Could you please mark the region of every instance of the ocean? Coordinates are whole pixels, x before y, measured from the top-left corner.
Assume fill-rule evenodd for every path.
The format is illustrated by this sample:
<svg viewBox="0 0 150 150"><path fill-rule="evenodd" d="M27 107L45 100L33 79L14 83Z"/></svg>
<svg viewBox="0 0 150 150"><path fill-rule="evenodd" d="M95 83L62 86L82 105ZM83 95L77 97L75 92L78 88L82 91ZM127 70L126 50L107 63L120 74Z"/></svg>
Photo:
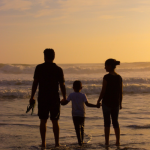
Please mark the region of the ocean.
<svg viewBox="0 0 150 150"><path fill-rule="evenodd" d="M122 76L123 80L123 108L120 112L119 116L119 120L121 132L121 143L120 147L115 147L115 134L112 126L111 125L110 138L110 147L105 148L104 132L102 108L92 108L86 107L85 132L85 144L81 147L78 146L75 132L72 120L71 111L71 102L65 106L61 106L61 113L59 122L60 126L60 143L62 146L58 149L76 150L80 149L89 150L96 149L107 150L114 150L118 149L125 150L150 150L150 62L137 62L135 63L121 63L121 65L116 67L116 72ZM32 116L30 112L26 114L26 111L30 96L33 79L34 70L37 65L23 64L0 64L0 150L40 150L41 138L40 140L39 125L40 121L37 115L37 102ZM62 68L64 72L67 95L73 91L72 86L74 80L81 80L83 87L81 92L86 94L90 103L96 104L102 85L103 76L107 73L104 68L103 62L98 64L57 64ZM48 119L46 141L47 145L47 149L54 149L54 140L51 121ZM37 100L37 92L35 97Z"/></svg>

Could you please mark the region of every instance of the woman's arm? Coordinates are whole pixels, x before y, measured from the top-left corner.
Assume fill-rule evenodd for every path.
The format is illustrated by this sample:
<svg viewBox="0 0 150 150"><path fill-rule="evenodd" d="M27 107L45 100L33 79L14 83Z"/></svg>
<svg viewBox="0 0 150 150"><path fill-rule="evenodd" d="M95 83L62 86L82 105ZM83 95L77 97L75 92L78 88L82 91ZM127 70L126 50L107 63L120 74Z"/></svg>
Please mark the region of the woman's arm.
<svg viewBox="0 0 150 150"><path fill-rule="evenodd" d="M120 109L122 109L122 104L123 92L123 84L121 80L121 82L120 95Z"/></svg>
<svg viewBox="0 0 150 150"><path fill-rule="evenodd" d="M97 104L100 103L101 100L104 96L106 90L107 82L104 78L103 80L102 89L98 100L97 103Z"/></svg>

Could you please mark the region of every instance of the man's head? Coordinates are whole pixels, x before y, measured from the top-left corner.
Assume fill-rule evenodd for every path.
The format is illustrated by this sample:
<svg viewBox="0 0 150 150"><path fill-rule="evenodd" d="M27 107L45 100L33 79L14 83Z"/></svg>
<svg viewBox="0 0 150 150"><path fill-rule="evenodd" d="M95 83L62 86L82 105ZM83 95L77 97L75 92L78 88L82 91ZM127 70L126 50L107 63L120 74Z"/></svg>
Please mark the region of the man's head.
<svg viewBox="0 0 150 150"><path fill-rule="evenodd" d="M81 88L82 90L82 85L81 81L77 80L75 82L74 80L73 87L74 91L76 92L80 92Z"/></svg>
<svg viewBox="0 0 150 150"><path fill-rule="evenodd" d="M53 49L46 49L45 48L44 53L45 60L52 61L53 61L55 57L55 53Z"/></svg>

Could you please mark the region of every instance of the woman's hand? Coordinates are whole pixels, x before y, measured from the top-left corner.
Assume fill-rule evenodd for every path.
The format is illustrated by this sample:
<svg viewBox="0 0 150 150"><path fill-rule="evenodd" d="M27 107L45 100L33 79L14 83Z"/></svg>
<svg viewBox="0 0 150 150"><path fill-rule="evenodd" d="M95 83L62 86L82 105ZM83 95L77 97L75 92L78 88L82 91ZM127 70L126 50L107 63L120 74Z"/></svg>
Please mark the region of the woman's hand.
<svg viewBox="0 0 150 150"><path fill-rule="evenodd" d="M97 100L97 106L100 102L100 99Z"/></svg>
<svg viewBox="0 0 150 150"><path fill-rule="evenodd" d="M97 103L97 108L100 108L101 105L102 107L101 103Z"/></svg>
<svg viewBox="0 0 150 150"><path fill-rule="evenodd" d="M120 105L120 109L122 109L122 105Z"/></svg>

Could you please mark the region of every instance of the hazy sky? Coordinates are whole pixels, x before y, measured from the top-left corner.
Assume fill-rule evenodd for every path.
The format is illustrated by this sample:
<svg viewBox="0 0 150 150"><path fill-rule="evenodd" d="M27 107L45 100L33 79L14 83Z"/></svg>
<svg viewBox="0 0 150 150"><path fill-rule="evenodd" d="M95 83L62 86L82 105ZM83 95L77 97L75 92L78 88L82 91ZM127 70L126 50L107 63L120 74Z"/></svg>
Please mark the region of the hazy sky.
<svg viewBox="0 0 150 150"><path fill-rule="evenodd" d="M56 53L55 63L102 63L108 58L115 58L123 62L150 61L150 0L0 0L0 63L18 63L35 64L43 62L43 50L46 48L53 48Z"/></svg>

